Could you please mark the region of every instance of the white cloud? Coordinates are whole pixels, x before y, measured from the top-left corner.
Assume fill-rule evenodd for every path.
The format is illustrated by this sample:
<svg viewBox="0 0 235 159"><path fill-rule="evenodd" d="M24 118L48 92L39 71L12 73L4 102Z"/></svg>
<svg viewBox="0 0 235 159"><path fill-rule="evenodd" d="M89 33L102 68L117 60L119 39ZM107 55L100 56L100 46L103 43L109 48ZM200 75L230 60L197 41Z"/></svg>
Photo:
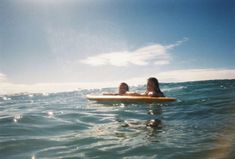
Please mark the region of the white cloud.
<svg viewBox="0 0 235 159"><path fill-rule="evenodd" d="M187 41L187 38L182 39L184 40L178 41L174 44L166 45L156 44L143 47L133 51L127 51L113 52L100 54L93 56L87 57L86 59L80 60L80 62L86 64L94 66L109 65L117 66L121 67L122 66L127 66L132 64L141 66L150 64L152 63L158 65L165 65L170 63L171 58L169 52L168 54L168 50L173 48L177 46L186 41Z"/></svg>
<svg viewBox="0 0 235 159"><path fill-rule="evenodd" d="M121 81L113 80L115 81L95 82L91 83L87 82L81 83L48 83L26 84L18 84L12 83L8 81L6 75L0 73L0 94L10 94L22 92L38 93L49 92L55 92L70 91L75 90L79 88L84 89L98 88L109 87L114 87L118 86L119 83L124 81L131 85L146 84L146 80L151 76L156 77L161 82L173 82L196 81L202 80L225 79L235 79L235 69L189 69L185 70L175 70L164 72L160 72L157 74L146 75L143 77L134 77L130 79L124 79Z"/></svg>
<svg viewBox="0 0 235 159"><path fill-rule="evenodd" d="M187 39L189 38L185 37L183 39L178 41L174 44L171 44L166 47L169 49L170 49L178 46L187 41L189 40Z"/></svg>
<svg viewBox="0 0 235 159"><path fill-rule="evenodd" d="M44 93L57 92L72 91L80 89L88 89L97 88L110 87L114 86L114 83L112 82L108 82L92 83L86 82L88 83L78 83L80 82L74 83L45 83L27 84L19 84L7 82L0 82L0 95L8 94L12 94L25 92L30 93Z"/></svg>
<svg viewBox="0 0 235 159"><path fill-rule="evenodd" d="M233 69L187 69L185 70L176 70L165 72L160 73L159 76L163 81L161 82L167 81L172 82L176 81L174 82L194 81L204 80L219 79L235 79L235 70Z"/></svg>
<svg viewBox="0 0 235 159"><path fill-rule="evenodd" d="M77 59L83 59L86 54L91 53L110 52L110 50L118 50L121 48L126 48L127 46L126 42L124 38L124 32L123 34L119 27L114 24L103 21L98 20L91 23L90 22L82 24L80 24L78 30L67 26L62 25L58 26L50 25L45 29L47 34L47 39L53 59L60 65L64 72L73 71L77 71L77 67L81 67L81 63ZM102 59L97 61L90 58L89 61L95 65L102 65L106 62ZM98 27L98 32L97 30Z"/></svg>
<svg viewBox="0 0 235 159"><path fill-rule="evenodd" d="M129 80L125 81L131 85L134 85L146 83L147 78L152 77L156 77L161 82L165 82L163 83L170 82L177 82L196 81L208 80L225 79L235 79L235 69L187 69L183 70L174 70L162 72L156 73L158 74L153 74L145 75L145 77L139 77L128 79Z"/></svg>
<svg viewBox="0 0 235 159"><path fill-rule="evenodd" d="M0 82L5 82L7 80L6 75L5 75L1 73L0 74Z"/></svg>

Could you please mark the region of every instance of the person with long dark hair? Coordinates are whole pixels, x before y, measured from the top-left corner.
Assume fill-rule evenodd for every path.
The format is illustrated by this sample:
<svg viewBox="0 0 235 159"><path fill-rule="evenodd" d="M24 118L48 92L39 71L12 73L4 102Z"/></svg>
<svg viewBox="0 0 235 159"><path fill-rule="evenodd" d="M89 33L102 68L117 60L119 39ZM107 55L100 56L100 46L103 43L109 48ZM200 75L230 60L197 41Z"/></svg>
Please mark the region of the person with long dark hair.
<svg viewBox="0 0 235 159"><path fill-rule="evenodd" d="M156 78L152 77L150 77L147 81L147 88L145 93L144 94L144 95L151 96L160 97L164 97L164 95L160 89L158 80Z"/></svg>

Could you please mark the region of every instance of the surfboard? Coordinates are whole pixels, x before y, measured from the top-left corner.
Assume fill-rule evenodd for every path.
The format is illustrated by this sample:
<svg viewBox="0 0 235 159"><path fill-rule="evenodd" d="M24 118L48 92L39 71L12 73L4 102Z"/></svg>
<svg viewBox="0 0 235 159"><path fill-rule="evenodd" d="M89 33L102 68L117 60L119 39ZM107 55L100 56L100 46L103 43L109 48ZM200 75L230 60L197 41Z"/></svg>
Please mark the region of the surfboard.
<svg viewBox="0 0 235 159"><path fill-rule="evenodd" d="M100 102L112 102L135 103L154 103L171 102L176 101L176 98L166 97L158 97L140 96L134 96L116 95L86 95L87 99L90 100Z"/></svg>

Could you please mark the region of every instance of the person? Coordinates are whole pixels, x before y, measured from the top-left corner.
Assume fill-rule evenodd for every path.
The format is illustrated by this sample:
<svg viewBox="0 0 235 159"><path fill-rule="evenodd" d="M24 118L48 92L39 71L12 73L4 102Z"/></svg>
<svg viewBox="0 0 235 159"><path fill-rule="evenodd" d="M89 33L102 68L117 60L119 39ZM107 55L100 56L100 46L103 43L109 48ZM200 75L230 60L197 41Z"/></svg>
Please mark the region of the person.
<svg viewBox="0 0 235 159"><path fill-rule="evenodd" d="M103 93L103 95L124 95L129 91L129 87L128 84L125 83L125 82L121 82L123 83L120 83L118 91L118 93Z"/></svg>
<svg viewBox="0 0 235 159"><path fill-rule="evenodd" d="M147 80L147 88L145 92L146 93L141 93L141 94L134 92L129 92L129 86L124 82L120 83L119 88L119 89L118 93L103 93L103 95L119 95L136 96L145 96L160 97L164 97L164 95L161 91L159 87L159 84L157 79L153 77L152 77Z"/></svg>
<svg viewBox="0 0 235 159"><path fill-rule="evenodd" d="M127 93L129 90L129 86L124 82L122 82L119 86L119 95L123 95Z"/></svg>
<svg viewBox="0 0 235 159"><path fill-rule="evenodd" d="M164 97L164 95L161 91L159 87L159 83L157 79L153 77L150 77L147 81L147 88L145 93L143 94L147 96L160 97Z"/></svg>
<svg viewBox="0 0 235 159"><path fill-rule="evenodd" d="M134 96L140 96L141 94L134 92L129 92L129 86L124 82L122 82L119 87L119 95Z"/></svg>

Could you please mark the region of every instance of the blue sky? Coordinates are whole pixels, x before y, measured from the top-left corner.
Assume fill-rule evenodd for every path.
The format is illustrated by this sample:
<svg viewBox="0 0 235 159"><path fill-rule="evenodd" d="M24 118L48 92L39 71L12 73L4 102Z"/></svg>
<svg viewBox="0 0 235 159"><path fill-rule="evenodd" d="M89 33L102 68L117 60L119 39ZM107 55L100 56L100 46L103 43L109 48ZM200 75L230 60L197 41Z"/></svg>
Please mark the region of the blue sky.
<svg viewBox="0 0 235 159"><path fill-rule="evenodd" d="M104 83L115 84L120 81L127 81L135 83L141 83L150 76L156 76L162 82L174 82L188 80L223 79L235 79L235 55L234 51L235 27L235 16L234 1L210 0L150 0L146 1L140 0L101 0L97 1L93 0L20 0L1 0L0 7L0 87L11 90L10 87L31 87L37 84L66 84L72 87L83 87L87 84Z"/></svg>

